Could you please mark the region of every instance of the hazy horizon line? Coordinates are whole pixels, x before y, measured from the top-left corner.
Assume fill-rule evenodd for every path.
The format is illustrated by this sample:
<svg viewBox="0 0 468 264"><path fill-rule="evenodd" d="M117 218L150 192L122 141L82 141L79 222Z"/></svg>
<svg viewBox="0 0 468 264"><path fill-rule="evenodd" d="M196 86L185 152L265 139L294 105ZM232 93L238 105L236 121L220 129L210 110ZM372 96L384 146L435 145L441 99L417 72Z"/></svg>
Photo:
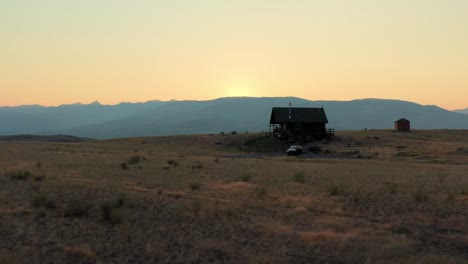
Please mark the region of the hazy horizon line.
<svg viewBox="0 0 468 264"><path fill-rule="evenodd" d="M311 99L294 96L226 96L210 99L172 99L166 100L156 99L152 99L144 101L122 101L115 103L101 103L98 99L94 100L89 103L78 102L72 103L65 103L54 105L32 104L8 105L0 105L0 108L6 108L29 107L51 107L51 108L64 106L79 105L91 105L114 106L122 104L142 104L152 102L182 102L186 101L201 102L213 101L222 99L249 98L255 99L268 98L294 98L306 100L313 102L320 101L324 101L347 102L361 100L383 100L398 101L414 103L418 104L422 106L436 106L446 110L451 111L463 110L468 109L468 105L466 108L454 109L447 109L436 104L420 104L422 103L407 100L391 98L379 98L375 97L357 98L346 100L329 99L323 100L311 100Z"/></svg>

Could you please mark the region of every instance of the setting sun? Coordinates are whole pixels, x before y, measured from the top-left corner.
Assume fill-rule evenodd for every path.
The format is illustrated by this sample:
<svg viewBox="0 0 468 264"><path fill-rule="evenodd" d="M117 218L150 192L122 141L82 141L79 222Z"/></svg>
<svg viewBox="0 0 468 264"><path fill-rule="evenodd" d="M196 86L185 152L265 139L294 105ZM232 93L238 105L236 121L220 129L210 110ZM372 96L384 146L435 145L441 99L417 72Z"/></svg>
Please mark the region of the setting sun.
<svg viewBox="0 0 468 264"><path fill-rule="evenodd" d="M234 85L227 88L225 94L228 97L235 97L250 96L254 96L254 94L251 89L250 86L246 85Z"/></svg>

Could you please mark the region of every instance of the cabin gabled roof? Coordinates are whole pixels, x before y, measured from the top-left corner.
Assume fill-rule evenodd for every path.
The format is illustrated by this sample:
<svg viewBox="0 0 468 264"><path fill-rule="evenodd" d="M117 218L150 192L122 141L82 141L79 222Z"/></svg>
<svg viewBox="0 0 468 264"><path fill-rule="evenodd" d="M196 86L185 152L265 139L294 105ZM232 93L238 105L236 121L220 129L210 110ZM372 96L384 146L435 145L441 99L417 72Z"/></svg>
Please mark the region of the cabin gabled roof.
<svg viewBox="0 0 468 264"><path fill-rule="evenodd" d="M396 119L395 123L406 122L411 122L405 118L401 118L397 120Z"/></svg>
<svg viewBox="0 0 468 264"><path fill-rule="evenodd" d="M272 110L270 120L270 124L295 123L328 123L328 120L326 116L325 112L323 108L300 108L278 107L273 107ZM289 118L289 111L291 108L291 118Z"/></svg>

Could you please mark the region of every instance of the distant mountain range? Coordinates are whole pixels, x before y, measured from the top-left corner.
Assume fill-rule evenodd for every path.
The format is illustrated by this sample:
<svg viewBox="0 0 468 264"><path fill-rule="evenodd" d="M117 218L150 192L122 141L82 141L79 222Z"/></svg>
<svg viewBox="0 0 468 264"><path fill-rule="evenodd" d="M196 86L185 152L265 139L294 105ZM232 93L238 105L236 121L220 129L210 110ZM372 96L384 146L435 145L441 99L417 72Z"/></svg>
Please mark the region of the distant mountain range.
<svg viewBox="0 0 468 264"><path fill-rule="evenodd" d="M463 109L455 110L453 111L455 112L468 115L468 108Z"/></svg>
<svg viewBox="0 0 468 264"><path fill-rule="evenodd" d="M468 129L468 115L464 115L468 109L462 110L458 113L446 110L433 105L426 106L406 101L377 99L364 99L348 101L311 101L294 97L273 97L263 98L241 97L231 97L205 101L150 101L143 103L122 103L115 105L101 105L98 101L88 105L80 104L63 105L56 107L45 107L37 105L12 107L0 107L0 135L30 134L45 135L64 134L89 138L109 138L142 136L213 133L236 131L267 131L272 107L287 107L290 102L295 107L324 107L329 121L328 127L340 130L375 129L393 128L394 121L403 117L409 119L413 129Z"/></svg>

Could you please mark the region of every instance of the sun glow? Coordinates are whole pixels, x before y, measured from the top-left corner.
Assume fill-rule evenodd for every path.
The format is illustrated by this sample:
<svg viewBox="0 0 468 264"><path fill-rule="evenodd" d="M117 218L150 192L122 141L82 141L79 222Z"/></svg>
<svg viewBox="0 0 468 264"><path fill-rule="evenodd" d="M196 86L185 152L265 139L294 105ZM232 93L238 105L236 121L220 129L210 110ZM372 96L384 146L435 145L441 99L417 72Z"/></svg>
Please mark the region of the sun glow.
<svg viewBox="0 0 468 264"><path fill-rule="evenodd" d="M226 93L225 91L226 96L231 97L238 97L249 96L253 96L252 89L247 85L234 85L227 88L226 89Z"/></svg>

